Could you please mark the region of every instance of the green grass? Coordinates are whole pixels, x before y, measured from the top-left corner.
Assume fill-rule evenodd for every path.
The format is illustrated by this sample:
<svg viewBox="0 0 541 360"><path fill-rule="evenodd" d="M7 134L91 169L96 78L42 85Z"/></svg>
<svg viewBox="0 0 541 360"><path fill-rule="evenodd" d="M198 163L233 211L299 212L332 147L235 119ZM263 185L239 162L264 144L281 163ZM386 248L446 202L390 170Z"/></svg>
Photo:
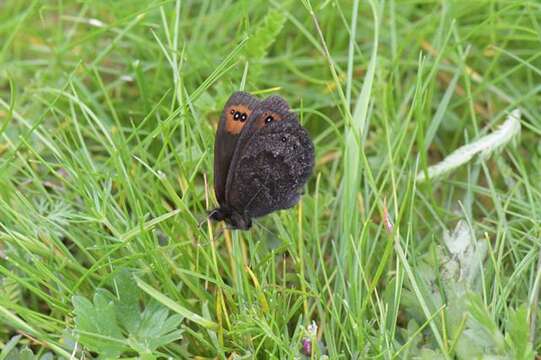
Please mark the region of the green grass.
<svg viewBox="0 0 541 360"><path fill-rule="evenodd" d="M349 359L458 359L487 358L530 359L541 350L538 291L541 284L541 4L535 0L431 1L290 0L40 1L0 0L0 359L103 358L300 358L303 341L312 340L312 358ZM220 224L200 223L216 202L211 184L214 134L221 107L232 92L242 88L261 97L278 93L288 100L315 141L317 165L298 206L257 220L250 232L230 232ZM443 177L416 183L416 176L464 144L468 144L497 129L515 107L521 109L521 135L489 157L476 158ZM443 245L446 232L451 240L475 239L466 252L453 253ZM468 235L452 232L459 223ZM317 323L316 334L306 327Z"/></svg>

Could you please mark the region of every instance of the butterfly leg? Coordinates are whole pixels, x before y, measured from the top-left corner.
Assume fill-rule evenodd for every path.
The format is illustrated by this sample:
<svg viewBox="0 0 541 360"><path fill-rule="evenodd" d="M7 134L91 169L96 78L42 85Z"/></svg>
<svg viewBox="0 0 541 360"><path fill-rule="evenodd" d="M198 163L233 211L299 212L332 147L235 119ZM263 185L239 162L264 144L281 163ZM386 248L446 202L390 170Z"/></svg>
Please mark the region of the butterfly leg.
<svg viewBox="0 0 541 360"><path fill-rule="evenodd" d="M226 220L234 229L238 229L247 230L251 228L252 224L252 222L249 216L244 216L241 214L237 212L233 212L231 216L227 219Z"/></svg>

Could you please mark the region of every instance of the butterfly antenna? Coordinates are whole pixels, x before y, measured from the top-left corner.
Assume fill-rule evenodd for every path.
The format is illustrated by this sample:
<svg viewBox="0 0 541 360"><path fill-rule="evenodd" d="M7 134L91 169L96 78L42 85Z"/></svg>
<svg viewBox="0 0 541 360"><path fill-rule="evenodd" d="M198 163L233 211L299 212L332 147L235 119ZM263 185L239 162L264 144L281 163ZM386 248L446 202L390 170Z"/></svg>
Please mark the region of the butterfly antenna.
<svg viewBox="0 0 541 360"><path fill-rule="evenodd" d="M198 228L201 229L201 227L202 227L204 223L208 221L208 217L204 219L198 223Z"/></svg>

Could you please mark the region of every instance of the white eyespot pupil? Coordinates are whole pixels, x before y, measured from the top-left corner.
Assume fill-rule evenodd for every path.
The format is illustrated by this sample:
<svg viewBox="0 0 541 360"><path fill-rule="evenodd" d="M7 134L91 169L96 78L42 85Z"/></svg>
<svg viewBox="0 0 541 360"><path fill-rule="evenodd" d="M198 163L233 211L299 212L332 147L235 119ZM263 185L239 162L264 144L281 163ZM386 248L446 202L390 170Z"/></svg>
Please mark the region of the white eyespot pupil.
<svg viewBox="0 0 541 360"><path fill-rule="evenodd" d="M269 123L273 121L273 117L271 116L269 116L265 119L265 123Z"/></svg>

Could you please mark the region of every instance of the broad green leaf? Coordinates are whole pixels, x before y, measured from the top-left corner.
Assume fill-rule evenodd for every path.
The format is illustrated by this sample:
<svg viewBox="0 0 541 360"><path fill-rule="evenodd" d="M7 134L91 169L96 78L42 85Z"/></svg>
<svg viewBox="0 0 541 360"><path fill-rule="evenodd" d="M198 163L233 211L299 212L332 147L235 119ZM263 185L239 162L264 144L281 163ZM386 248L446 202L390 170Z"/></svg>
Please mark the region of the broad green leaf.
<svg viewBox="0 0 541 360"><path fill-rule="evenodd" d="M140 358L149 359L154 357L153 352L159 348L180 339L182 333L180 326L183 317L177 314L171 315L167 307L154 300L143 305L143 310L141 311L140 302L142 293L128 269L121 269L114 279L113 286L116 296L103 289L98 289L94 297L93 303L81 296L75 296L73 302L76 313L76 328L79 334L81 344L105 357L113 357L121 355L124 351L131 350L139 353Z"/></svg>
<svg viewBox="0 0 541 360"><path fill-rule="evenodd" d="M140 296L140 290L136 285L131 275L127 269L122 269L117 275L114 280L115 286L118 293L118 298L116 302L116 312L120 325L130 333L135 333L137 330L141 319L139 302Z"/></svg>
<svg viewBox="0 0 541 360"><path fill-rule="evenodd" d="M106 357L117 357L128 348L122 342L125 340L116 319L115 305L112 299L104 290L96 292L92 303L86 298L79 296L74 296L72 301L75 309L75 320L76 328L79 333L79 341L91 350L97 352Z"/></svg>
<svg viewBox="0 0 541 360"><path fill-rule="evenodd" d="M169 314L169 310L158 302L154 300L146 306L141 318L141 322L136 337L139 342L145 346L147 350L154 350L160 347L168 344L181 338L182 331L178 329L182 320L182 316L175 314L171 316Z"/></svg>

